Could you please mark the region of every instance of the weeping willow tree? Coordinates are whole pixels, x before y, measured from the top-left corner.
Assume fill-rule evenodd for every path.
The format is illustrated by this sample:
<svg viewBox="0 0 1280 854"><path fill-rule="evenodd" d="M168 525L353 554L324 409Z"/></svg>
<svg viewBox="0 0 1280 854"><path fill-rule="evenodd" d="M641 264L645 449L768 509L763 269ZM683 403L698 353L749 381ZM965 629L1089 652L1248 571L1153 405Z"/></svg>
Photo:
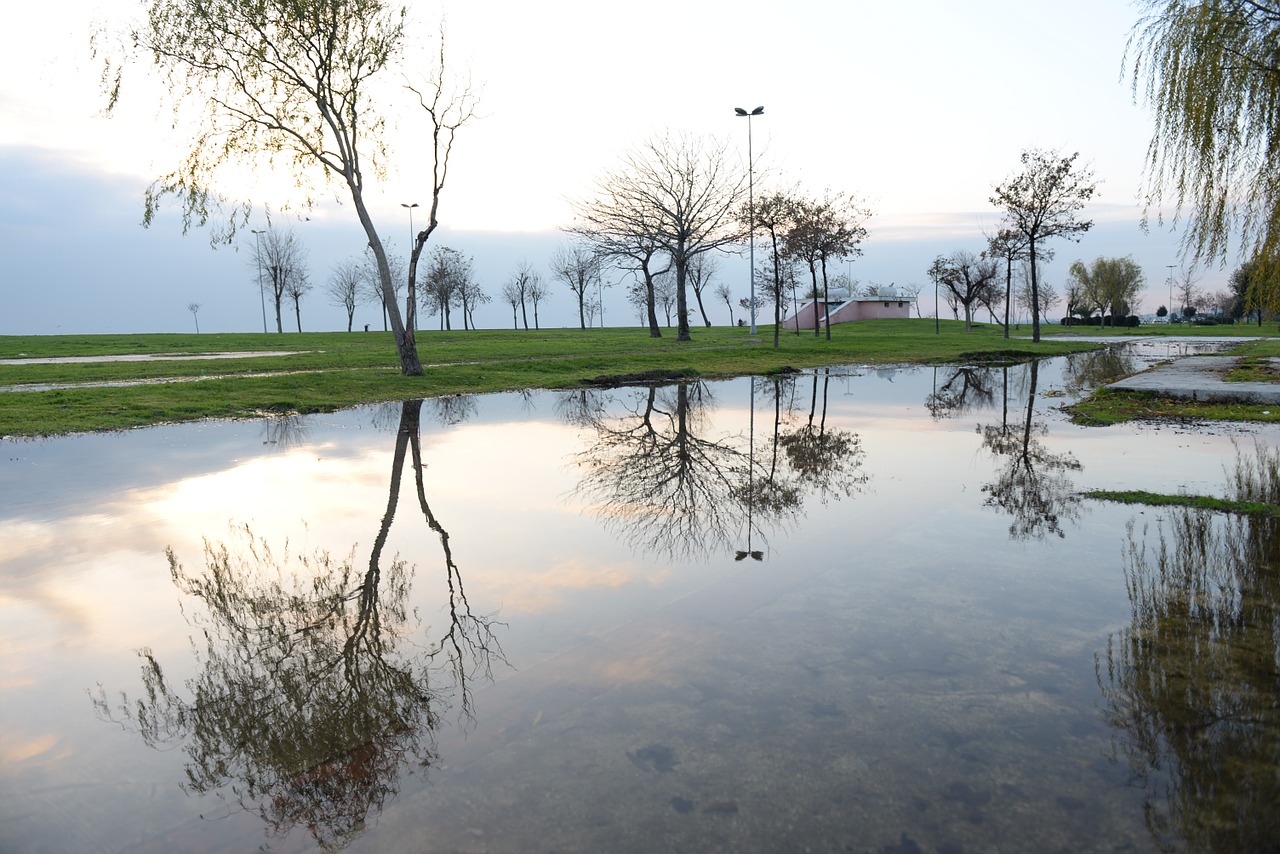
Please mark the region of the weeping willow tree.
<svg viewBox="0 0 1280 854"><path fill-rule="evenodd" d="M1174 208L1174 222L1185 219L1182 252L1195 261L1226 263L1233 236L1238 234L1240 254L1255 257L1267 268L1280 268L1280 3L1275 0L1140 0L1146 13L1132 31L1124 59L1131 66L1133 93L1154 111L1155 127L1146 157L1148 212L1170 202ZM1254 295L1256 305L1280 308L1280 288L1272 287ZM1258 280L1276 282L1273 275Z"/></svg>

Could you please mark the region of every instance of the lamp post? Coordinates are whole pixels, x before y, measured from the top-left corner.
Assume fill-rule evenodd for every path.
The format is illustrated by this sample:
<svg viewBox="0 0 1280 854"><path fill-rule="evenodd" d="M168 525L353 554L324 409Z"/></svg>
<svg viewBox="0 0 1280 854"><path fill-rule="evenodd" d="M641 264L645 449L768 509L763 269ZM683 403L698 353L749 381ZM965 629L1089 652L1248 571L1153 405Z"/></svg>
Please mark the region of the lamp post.
<svg viewBox="0 0 1280 854"><path fill-rule="evenodd" d="M1167 266L1170 271L1169 276L1169 283L1170 293L1168 311L1170 315L1168 319L1172 322L1173 304L1173 283L1174 279L1173 272L1175 265L1171 264Z"/></svg>
<svg viewBox="0 0 1280 854"><path fill-rule="evenodd" d="M263 289L262 276L262 265L260 237L266 230L251 230L255 236L258 272L258 281L260 293L260 300L262 307L263 330L265 335L267 332L267 323L265 309L265 294Z"/></svg>
<svg viewBox="0 0 1280 854"><path fill-rule="evenodd" d="M750 334L754 336L757 332L756 319L755 275L754 260L754 210L753 187L753 166L751 118L763 114L763 106L758 106L749 112L742 108L735 108L735 114L740 117L748 117L748 157L749 179L749 252L750 274Z"/></svg>
<svg viewBox="0 0 1280 854"><path fill-rule="evenodd" d="M413 209L419 206L418 203L401 203L401 206L408 209L409 213L410 237L409 249L412 255L415 238L413 226Z"/></svg>
<svg viewBox="0 0 1280 854"><path fill-rule="evenodd" d="M411 280L416 274L416 268L413 268L413 255L415 243L415 234L413 226L413 209L419 206L418 203L400 203L402 207L408 209L410 230L409 253L408 262L410 266ZM410 293L409 298L409 303L406 308L408 329L411 333L416 327L416 294Z"/></svg>

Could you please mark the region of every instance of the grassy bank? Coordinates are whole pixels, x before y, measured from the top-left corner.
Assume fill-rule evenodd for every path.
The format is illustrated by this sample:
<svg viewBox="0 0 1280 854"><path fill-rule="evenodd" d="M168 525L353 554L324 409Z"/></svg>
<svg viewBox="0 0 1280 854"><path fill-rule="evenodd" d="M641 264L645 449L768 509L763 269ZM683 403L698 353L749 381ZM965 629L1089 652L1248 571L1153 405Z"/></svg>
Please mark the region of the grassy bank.
<svg viewBox="0 0 1280 854"><path fill-rule="evenodd" d="M1068 409L1077 423L1093 426L1104 426L1136 420L1207 420L1280 422L1280 409L1274 405L1231 402L1215 402L1166 397L1145 392L1103 388ZM1229 382L1280 382L1280 376L1268 360L1280 357L1280 336L1262 340L1244 341L1224 352L1224 379ZM1234 327L1189 327L1193 329L1233 329L1236 336L1260 334L1257 326ZM1263 334L1276 335L1270 327Z"/></svg>
<svg viewBox="0 0 1280 854"><path fill-rule="evenodd" d="M414 378L401 377L388 333L188 334L0 337L0 360L173 354L206 357L178 360L0 364L0 388L54 386L46 390L0 393L0 436L41 436L213 418L240 418L272 413L329 411L357 404L449 394L497 392L529 388L575 388L599 378L652 372L708 377L771 373L781 369L843 364L952 364L1053 355L1097 346L1057 335L1037 343L1017 338L1005 340L998 326L979 326L966 334L961 323L944 320L937 335L932 319L877 321L836 326L830 342L809 332L782 334L779 349L773 349L772 328L761 328L755 338L736 326L694 330L692 342L676 342L673 329L653 340L644 329L420 331L417 340L426 375ZM213 359L211 354L265 352L268 356ZM127 383L131 385L75 387L69 384Z"/></svg>

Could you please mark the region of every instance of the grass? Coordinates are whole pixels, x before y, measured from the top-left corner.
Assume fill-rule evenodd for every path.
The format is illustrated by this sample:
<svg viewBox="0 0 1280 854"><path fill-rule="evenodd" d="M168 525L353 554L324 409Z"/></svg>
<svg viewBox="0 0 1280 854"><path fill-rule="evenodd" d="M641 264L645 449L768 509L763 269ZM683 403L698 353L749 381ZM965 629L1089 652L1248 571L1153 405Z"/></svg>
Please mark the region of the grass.
<svg viewBox="0 0 1280 854"><path fill-rule="evenodd" d="M1138 504L1150 506L1175 506L1248 515L1280 516L1280 506L1252 501L1239 501L1207 496L1155 493L1137 490L1114 491L1106 490L1094 490L1083 493L1085 497L1125 504Z"/></svg>
<svg viewBox="0 0 1280 854"><path fill-rule="evenodd" d="M944 321L937 335L932 320L877 320L833 327L831 342L810 332L781 334L779 349L772 347L772 327L761 328L754 338L740 327L694 328L692 342L676 342L673 329L653 340L646 329L419 331L417 337L425 375L412 378L401 376L389 333L203 334L39 336L0 336L0 359L166 354L200 355L270 351L272 355L250 358L0 365L0 387L59 386L45 390L0 393L0 437L35 437L215 418L244 418L269 413L306 413L407 398L539 388L577 388L599 379L636 375L713 377L771 373L779 370L841 364L952 364L1017 361L1086 349L1095 345L1049 335L1040 342L1004 338L999 326L979 326L967 334L960 322ZM118 386L68 387L75 383L148 383Z"/></svg>
<svg viewBox="0 0 1280 854"><path fill-rule="evenodd" d="M1083 493L1086 497L1128 504L1140 504L1152 506L1174 506L1246 515L1280 516L1280 452L1255 438L1252 457L1243 453L1235 441L1235 462L1232 470L1225 472L1225 498L1198 495L1154 493L1136 490L1111 491L1095 490Z"/></svg>
<svg viewBox="0 0 1280 854"><path fill-rule="evenodd" d="M577 388L603 378L678 376L714 377L772 373L784 369L846 364L966 364L1019 361L1097 347L1081 337L1259 334L1255 327L1140 327L1136 330L1045 326L1042 342L1003 337L1000 326L978 324L967 334L959 321L942 321L938 335L932 319L870 321L833 327L831 342L808 331L782 333L777 350L772 345L772 327L762 327L754 338L742 327L694 328L692 342L677 342L671 329L655 340L642 328L450 331L419 330L418 340L425 376L401 377L390 333L156 334L48 336L0 336L0 360L145 354L199 355L269 352L267 357L0 365L0 387L56 386L47 390L0 393L0 437L35 437L205 419L257 417L265 413L306 413L408 398L540 388ZM1270 420L1262 408L1121 399L1103 391L1079 418L1089 423L1113 423L1135 417L1195 417ZM1258 358L1280 353L1280 339L1245 345L1241 351ZM123 386L71 387L85 384L131 383ZM1012 334L1030 336L1025 326Z"/></svg>

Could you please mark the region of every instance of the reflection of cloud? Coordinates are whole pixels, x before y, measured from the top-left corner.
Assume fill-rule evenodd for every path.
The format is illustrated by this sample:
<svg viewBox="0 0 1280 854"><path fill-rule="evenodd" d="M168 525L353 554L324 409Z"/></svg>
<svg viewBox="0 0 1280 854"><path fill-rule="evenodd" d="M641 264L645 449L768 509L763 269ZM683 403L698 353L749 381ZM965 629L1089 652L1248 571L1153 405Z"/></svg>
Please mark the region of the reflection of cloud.
<svg viewBox="0 0 1280 854"><path fill-rule="evenodd" d="M635 584L661 585L669 574L667 569L651 570L646 574L638 568L620 564L610 565L570 560L536 572L511 572L504 574L501 581L491 579L490 595L502 599L502 614L529 613L550 610L563 604L567 593L575 591L619 588Z"/></svg>
<svg viewBox="0 0 1280 854"><path fill-rule="evenodd" d="M58 736L51 733L22 736L11 731L4 734L3 740L0 744L0 764L10 767L18 763L27 761L42 755L51 753L59 742Z"/></svg>

